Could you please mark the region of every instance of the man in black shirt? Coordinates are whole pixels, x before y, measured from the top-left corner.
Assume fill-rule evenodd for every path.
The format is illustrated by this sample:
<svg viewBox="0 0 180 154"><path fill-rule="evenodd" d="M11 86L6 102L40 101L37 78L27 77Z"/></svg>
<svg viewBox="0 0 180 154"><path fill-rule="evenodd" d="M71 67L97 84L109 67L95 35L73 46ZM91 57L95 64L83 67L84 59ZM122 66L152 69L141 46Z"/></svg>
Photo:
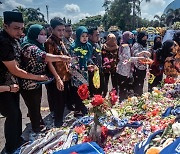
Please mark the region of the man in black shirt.
<svg viewBox="0 0 180 154"><path fill-rule="evenodd" d="M22 133L22 117L21 112L19 106L19 93L18 93L12 89L16 88L17 92L19 88L18 83L16 77L42 81L47 79L47 77L43 75L34 75L26 72L18 67L18 64L15 59L16 55L16 51L20 50L20 46L17 40L22 35L24 26L23 21L22 14L18 12L7 11L3 13L4 17L4 26L3 31L0 32L0 85L9 85L9 91L1 92L0 95L0 113L4 116L6 117L5 126L5 130L4 128L6 141L5 148L6 153L12 153L22 144L23 140L21 137Z"/></svg>

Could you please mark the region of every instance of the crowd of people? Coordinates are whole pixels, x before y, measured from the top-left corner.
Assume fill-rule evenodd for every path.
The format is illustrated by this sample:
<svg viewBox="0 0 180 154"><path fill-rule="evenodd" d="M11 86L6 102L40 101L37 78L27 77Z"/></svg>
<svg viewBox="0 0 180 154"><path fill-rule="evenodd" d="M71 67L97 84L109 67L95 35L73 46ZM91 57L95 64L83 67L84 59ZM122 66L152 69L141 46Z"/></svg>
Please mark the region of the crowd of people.
<svg viewBox="0 0 180 154"><path fill-rule="evenodd" d="M167 40L162 45L162 36L156 36L154 40L154 46L147 49L147 42L148 36L146 32L141 32L134 34L128 30L124 32L121 39L117 41L116 37L113 33L109 33L106 38L105 42L100 42L99 32L97 27L87 28L83 26L77 27L75 37L72 36L72 25L64 23L62 19L58 17L51 19L50 24L50 28L37 24L31 25L27 31L27 34L22 38L24 27L22 14L18 12L6 11L4 14L4 25L3 29L0 33L0 112L6 119L4 128L6 141L4 153L12 153L21 145L25 142L22 136L22 117L19 105L19 95L21 94L28 109L28 115L31 122L33 133L40 133L45 127L40 111L42 94L42 84L46 85L49 107L50 111L54 119L54 127L61 127L63 124L63 117L65 106L70 110L74 112L75 117L83 116L87 114L88 110L77 93L78 87L84 84L88 85L91 97L98 94L106 98L107 92L111 89L108 89L109 78L111 77L112 86L118 93L120 102L127 98L131 94L139 96L143 94L143 88L148 62L150 62L150 72L156 77L150 86L150 90L161 82L163 77L163 73L169 76L177 78L180 73L180 31L175 32L173 40ZM100 88L94 87L93 80L94 72L98 70L100 79Z"/></svg>

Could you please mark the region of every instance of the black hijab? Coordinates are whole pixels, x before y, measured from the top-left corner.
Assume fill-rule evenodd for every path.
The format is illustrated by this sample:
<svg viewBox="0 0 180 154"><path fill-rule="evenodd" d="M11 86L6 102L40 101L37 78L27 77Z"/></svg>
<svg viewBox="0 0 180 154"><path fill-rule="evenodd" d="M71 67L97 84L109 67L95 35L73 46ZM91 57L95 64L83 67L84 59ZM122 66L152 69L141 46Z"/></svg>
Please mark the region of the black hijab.
<svg viewBox="0 0 180 154"><path fill-rule="evenodd" d="M157 35L154 39L154 44L153 49L156 50L162 47L162 42L160 41L157 42L157 40L159 37L161 41L161 36Z"/></svg>
<svg viewBox="0 0 180 154"><path fill-rule="evenodd" d="M157 57L161 64L165 64L164 63L167 57L171 57L173 54L171 47L174 45L174 41L172 40L167 40L163 43L162 47L163 48L159 50Z"/></svg>
<svg viewBox="0 0 180 154"><path fill-rule="evenodd" d="M148 36L148 34L144 31L140 32L139 32L137 36L137 42L140 44L144 47L148 46L147 45L146 43L147 41L146 40L142 40L142 39L144 36Z"/></svg>

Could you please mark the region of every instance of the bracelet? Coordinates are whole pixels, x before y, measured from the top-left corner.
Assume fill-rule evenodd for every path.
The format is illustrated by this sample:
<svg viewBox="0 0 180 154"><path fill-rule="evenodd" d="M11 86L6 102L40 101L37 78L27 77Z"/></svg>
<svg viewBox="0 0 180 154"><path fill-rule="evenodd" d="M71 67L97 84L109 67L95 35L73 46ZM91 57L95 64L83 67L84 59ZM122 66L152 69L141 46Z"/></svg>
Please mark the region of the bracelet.
<svg viewBox="0 0 180 154"><path fill-rule="evenodd" d="M12 86L8 85L10 89L9 92L11 92L11 87Z"/></svg>

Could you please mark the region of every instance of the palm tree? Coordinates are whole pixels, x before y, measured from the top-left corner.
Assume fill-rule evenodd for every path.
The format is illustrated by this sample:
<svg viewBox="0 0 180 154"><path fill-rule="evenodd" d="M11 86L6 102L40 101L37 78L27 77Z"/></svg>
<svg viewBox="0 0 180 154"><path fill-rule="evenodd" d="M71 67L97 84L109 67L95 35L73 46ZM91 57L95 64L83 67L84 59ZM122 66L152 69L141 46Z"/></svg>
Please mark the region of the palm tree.
<svg viewBox="0 0 180 154"><path fill-rule="evenodd" d="M171 26L174 22L180 21L180 7L179 9L173 10L174 9L170 9L167 11L166 22L167 26Z"/></svg>
<svg viewBox="0 0 180 154"><path fill-rule="evenodd" d="M157 19L159 23L159 28L162 24L163 27L166 23L166 14L162 14L161 16L157 15L156 15L153 17Z"/></svg>
<svg viewBox="0 0 180 154"><path fill-rule="evenodd" d="M141 10L140 6L143 1L144 0L130 0L130 1L132 4L133 20L133 28L135 28L135 26L136 16L141 15ZM150 2L152 0L145 0L146 2Z"/></svg>
<svg viewBox="0 0 180 154"><path fill-rule="evenodd" d="M44 16L45 15L40 12L40 8L35 9L33 8L28 8L27 11L27 16L29 21L34 21L45 22Z"/></svg>

